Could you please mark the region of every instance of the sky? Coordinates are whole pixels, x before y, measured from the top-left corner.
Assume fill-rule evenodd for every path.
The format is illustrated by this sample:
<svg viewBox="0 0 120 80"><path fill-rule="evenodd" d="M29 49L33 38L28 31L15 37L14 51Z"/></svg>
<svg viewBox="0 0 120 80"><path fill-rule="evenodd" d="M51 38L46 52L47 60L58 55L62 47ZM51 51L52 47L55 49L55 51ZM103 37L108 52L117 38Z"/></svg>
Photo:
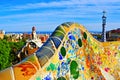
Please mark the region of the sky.
<svg viewBox="0 0 120 80"><path fill-rule="evenodd" d="M24 32L27 31L31 31L31 29L34 25L36 27L37 31L54 31L56 27L65 22L76 22L83 25L89 31L102 31L102 17L103 13L102 13L105 9L107 18L106 23L107 21L106 28L107 32L109 30L120 28L120 0L0 0L0 30L4 30L7 32L11 32L11 31L15 32L20 31Z"/></svg>

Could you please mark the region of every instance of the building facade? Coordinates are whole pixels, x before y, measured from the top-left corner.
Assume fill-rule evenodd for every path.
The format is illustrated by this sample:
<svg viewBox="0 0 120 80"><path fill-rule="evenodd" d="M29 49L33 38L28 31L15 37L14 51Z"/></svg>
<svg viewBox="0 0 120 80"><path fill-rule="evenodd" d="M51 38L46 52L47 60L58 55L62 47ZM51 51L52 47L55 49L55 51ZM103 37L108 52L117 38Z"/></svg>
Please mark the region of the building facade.
<svg viewBox="0 0 120 80"><path fill-rule="evenodd" d="M0 39L3 39L5 34L5 31L4 30L0 30Z"/></svg>
<svg viewBox="0 0 120 80"><path fill-rule="evenodd" d="M107 37L107 41L120 41L120 28L116 29L108 31L107 31L106 35Z"/></svg>

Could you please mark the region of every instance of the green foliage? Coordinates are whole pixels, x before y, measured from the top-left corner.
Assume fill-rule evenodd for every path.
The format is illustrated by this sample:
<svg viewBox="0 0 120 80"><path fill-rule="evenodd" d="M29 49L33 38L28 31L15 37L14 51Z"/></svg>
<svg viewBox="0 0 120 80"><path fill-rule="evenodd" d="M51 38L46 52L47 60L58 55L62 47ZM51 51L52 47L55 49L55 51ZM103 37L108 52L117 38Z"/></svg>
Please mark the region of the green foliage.
<svg viewBox="0 0 120 80"><path fill-rule="evenodd" d="M14 64L19 61L16 60L18 60L17 56L16 52L17 54L17 50L18 52L21 48L21 47L26 43L22 41L18 42L9 42L5 39L1 40L0 41L0 70L2 70L12 65L13 64Z"/></svg>
<svg viewBox="0 0 120 80"><path fill-rule="evenodd" d="M9 45L9 44L10 43L5 40L0 40L0 70L1 70L7 67L11 66L10 59L9 61L10 57L10 51L11 49Z"/></svg>
<svg viewBox="0 0 120 80"><path fill-rule="evenodd" d="M8 38L5 34L4 36L4 40L8 40L9 36Z"/></svg>
<svg viewBox="0 0 120 80"><path fill-rule="evenodd" d="M101 40L99 39L102 39L102 37L103 36L99 35L98 34L97 39Z"/></svg>
<svg viewBox="0 0 120 80"><path fill-rule="evenodd" d="M10 61L14 64L18 62L17 52L20 50L25 43L26 42L21 41L19 42L9 42L10 47L11 49L10 54L11 58Z"/></svg>

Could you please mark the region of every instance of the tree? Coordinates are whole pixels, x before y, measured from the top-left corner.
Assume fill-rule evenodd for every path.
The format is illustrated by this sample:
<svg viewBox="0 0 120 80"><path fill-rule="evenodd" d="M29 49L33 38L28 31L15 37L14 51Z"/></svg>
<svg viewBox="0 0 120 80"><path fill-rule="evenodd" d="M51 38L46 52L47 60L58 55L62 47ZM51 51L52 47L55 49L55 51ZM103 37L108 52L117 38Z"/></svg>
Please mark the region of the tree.
<svg viewBox="0 0 120 80"><path fill-rule="evenodd" d="M10 53L11 59L10 59L13 65L14 64L15 64L19 62L19 60L17 56L17 52L21 50L22 46L26 45L25 44L25 42L21 41L17 42L9 42L10 48L11 48Z"/></svg>
<svg viewBox="0 0 120 80"><path fill-rule="evenodd" d="M10 49L11 51L9 44L9 42L5 40L0 40L0 70L2 70L12 65L10 61Z"/></svg>
<svg viewBox="0 0 120 80"><path fill-rule="evenodd" d="M22 46L26 43L22 41L18 42L9 42L5 39L1 40L0 41L0 70L2 70L13 65L14 64L18 63L19 61L18 56L17 58L17 53L22 47Z"/></svg>

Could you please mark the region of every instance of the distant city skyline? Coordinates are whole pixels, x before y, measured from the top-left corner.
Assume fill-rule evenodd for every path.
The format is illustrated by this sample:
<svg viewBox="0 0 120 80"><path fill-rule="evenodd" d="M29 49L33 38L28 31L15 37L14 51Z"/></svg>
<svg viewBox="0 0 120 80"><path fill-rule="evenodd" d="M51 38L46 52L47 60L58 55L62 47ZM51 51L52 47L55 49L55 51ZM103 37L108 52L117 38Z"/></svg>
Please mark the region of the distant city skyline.
<svg viewBox="0 0 120 80"><path fill-rule="evenodd" d="M14 32L20 31L24 32L29 31L31 31L31 29L34 25L36 27L37 31L54 31L57 26L65 22L76 22L83 25L89 31L102 31L102 19L103 11L104 9L107 13L106 14L107 19L106 22L106 28L107 32L109 30L120 28L120 0L98 0L21 0L23 1L17 0L1 0L0 3L0 30L4 30L7 32L16 31Z"/></svg>

